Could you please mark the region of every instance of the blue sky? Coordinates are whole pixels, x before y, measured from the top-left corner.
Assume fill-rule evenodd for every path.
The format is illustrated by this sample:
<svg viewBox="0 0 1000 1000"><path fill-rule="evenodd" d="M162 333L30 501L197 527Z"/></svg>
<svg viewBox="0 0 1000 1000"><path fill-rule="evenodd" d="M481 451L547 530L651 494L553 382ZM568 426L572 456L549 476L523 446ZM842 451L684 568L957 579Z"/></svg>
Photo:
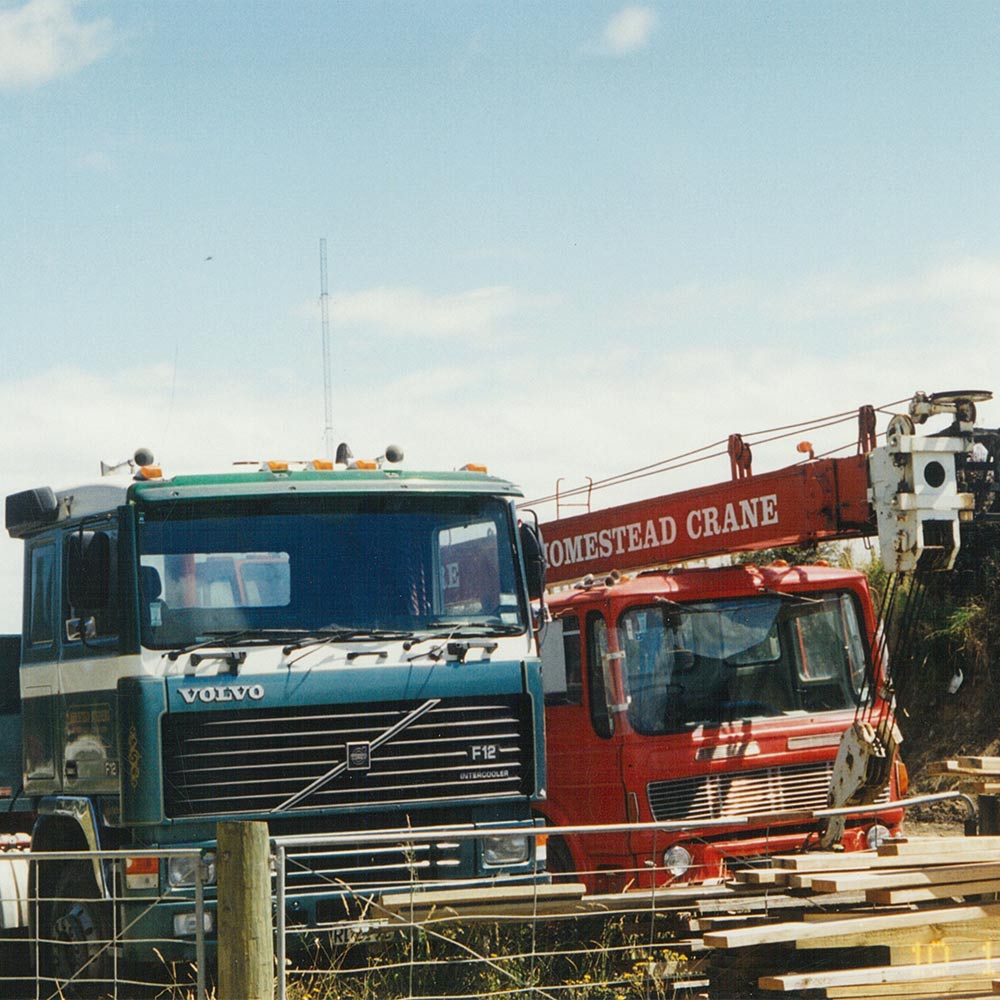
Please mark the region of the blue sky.
<svg viewBox="0 0 1000 1000"><path fill-rule="evenodd" d="M312 457L324 451L324 407L319 302L319 239L328 243L334 436L371 455L398 440L410 466L452 467L474 459L523 484L529 497L551 493L556 479L610 476L727 436L942 389L999 386L1000 264L1000 5L984 2L841 3L361 2L144 2L140 0L0 0L0 304L6 490L76 481L148 444L170 472L245 458ZM0 540L0 628L17 629L19 547ZM601 504L728 477L723 461L599 498ZM758 453L759 469L796 460L788 445ZM981 422L998 424L996 403L985 405Z"/></svg>

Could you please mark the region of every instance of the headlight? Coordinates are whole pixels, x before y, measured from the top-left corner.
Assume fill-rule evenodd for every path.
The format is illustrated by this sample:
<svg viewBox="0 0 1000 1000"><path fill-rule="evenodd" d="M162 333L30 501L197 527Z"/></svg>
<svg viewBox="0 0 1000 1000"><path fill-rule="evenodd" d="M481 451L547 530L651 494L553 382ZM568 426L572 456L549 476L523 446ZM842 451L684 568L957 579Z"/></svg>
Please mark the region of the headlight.
<svg viewBox="0 0 1000 1000"><path fill-rule="evenodd" d="M693 860L692 854L684 847L680 845L674 845L665 852L663 858L664 867L670 874L676 877L683 876L689 869Z"/></svg>
<svg viewBox="0 0 1000 1000"><path fill-rule="evenodd" d="M187 913L175 914L173 919L174 937L193 937L197 932L197 913ZM205 932L211 932L214 926L213 915L211 911L203 911L203 928Z"/></svg>
<svg viewBox="0 0 1000 1000"><path fill-rule="evenodd" d="M173 888L193 887L195 885L197 866L201 864L203 885L215 884L216 878L215 853L208 852L199 859L193 855L185 855L168 858L168 884Z"/></svg>
<svg viewBox="0 0 1000 1000"><path fill-rule="evenodd" d="M867 830L866 838L869 849L874 850L890 839L891 835L891 831L883 825L876 823Z"/></svg>
<svg viewBox="0 0 1000 1000"><path fill-rule="evenodd" d="M483 864L491 866L513 865L525 863L529 857L529 838L525 835L516 836L487 836L482 839L482 852Z"/></svg>

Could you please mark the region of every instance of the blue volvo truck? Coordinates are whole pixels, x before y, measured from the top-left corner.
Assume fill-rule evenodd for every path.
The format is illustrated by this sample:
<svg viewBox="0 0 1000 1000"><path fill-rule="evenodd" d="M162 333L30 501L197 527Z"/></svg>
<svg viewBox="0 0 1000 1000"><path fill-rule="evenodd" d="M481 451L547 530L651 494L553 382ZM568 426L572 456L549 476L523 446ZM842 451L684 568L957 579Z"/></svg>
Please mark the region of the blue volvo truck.
<svg viewBox="0 0 1000 1000"><path fill-rule="evenodd" d="M410 472L386 463L256 463L218 474L164 477L148 454L138 454L125 472L71 489L35 488L6 497L6 529L24 543L24 609L19 651L19 697L7 707L20 732L20 753L3 744L0 785L7 795L6 823L18 829L31 822L32 895L43 973L58 982L109 975L111 950L102 945L117 930L119 960L149 958L149 940L168 958L193 955L195 863L189 858L157 861L142 851L182 846L200 849L210 939L214 928L213 853L217 822L232 819L266 820L273 836L353 833L350 843L298 853L286 872L289 921L307 929L343 917L359 893L369 900L401 884L530 883L541 877L531 808L545 793L542 689L532 606L544 589L544 564L536 528L518 521L516 487L473 466L452 472ZM114 871L111 862L45 860L46 852L124 849L131 858ZM420 834L456 824L477 835L471 838ZM491 830L523 827L523 836L493 836Z"/></svg>

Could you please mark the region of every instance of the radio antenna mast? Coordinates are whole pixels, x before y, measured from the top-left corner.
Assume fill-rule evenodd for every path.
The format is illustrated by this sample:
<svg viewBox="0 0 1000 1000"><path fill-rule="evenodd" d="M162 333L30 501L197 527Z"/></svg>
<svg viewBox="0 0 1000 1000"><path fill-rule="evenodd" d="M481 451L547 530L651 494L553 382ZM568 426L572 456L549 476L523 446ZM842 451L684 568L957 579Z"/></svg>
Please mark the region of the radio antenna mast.
<svg viewBox="0 0 1000 1000"><path fill-rule="evenodd" d="M329 460L334 458L332 415L332 398L328 292L327 281L327 261L326 238L320 238L320 285L321 289L320 300L322 335L324 386L324 402L325 424L324 436L326 456Z"/></svg>

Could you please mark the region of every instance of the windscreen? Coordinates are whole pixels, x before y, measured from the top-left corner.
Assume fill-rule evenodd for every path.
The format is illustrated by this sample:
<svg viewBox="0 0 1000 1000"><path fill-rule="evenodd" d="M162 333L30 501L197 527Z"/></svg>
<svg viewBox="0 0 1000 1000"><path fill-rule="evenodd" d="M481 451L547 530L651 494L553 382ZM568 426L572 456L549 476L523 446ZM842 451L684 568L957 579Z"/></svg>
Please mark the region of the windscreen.
<svg viewBox="0 0 1000 1000"><path fill-rule="evenodd" d="M523 627L524 620L509 506L494 497L425 496L415 495L356 496L217 502L187 500L150 504L139 513L140 605L144 646L167 649L209 638L215 633L245 630L289 630L416 631L454 625L493 627Z"/></svg>
<svg viewBox="0 0 1000 1000"><path fill-rule="evenodd" d="M683 604L661 604L628 609L619 620L619 643L625 654L630 723L638 732L653 734L742 719L854 708L866 682L866 649L854 600L847 592L783 597L757 597Z"/></svg>

